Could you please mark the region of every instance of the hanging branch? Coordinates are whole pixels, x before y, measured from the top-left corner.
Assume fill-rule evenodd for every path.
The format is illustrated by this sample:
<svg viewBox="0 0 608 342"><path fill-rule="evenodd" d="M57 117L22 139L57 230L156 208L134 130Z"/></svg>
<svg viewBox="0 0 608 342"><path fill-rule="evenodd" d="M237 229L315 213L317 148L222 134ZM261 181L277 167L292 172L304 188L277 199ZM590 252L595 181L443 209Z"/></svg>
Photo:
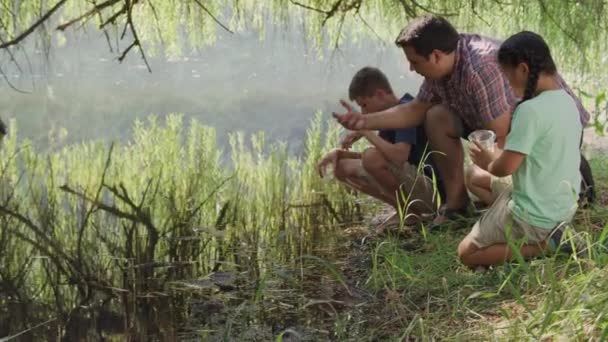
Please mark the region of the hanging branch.
<svg viewBox="0 0 608 342"><path fill-rule="evenodd" d="M431 9L427 7L422 5L415 0L409 0L414 6L424 11L425 12L435 15L443 16L446 17L455 16L459 13L440 13Z"/></svg>
<svg viewBox="0 0 608 342"><path fill-rule="evenodd" d="M27 29L13 39L4 43L0 44L0 50L17 44L33 32L35 31L35 29L41 25L50 18L50 16L65 4L68 0L61 0L52 8L41 17L32 25Z"/></svg>
<svg viewBox="0 0 608 342"><path fill-rule="evenodd" d="M68 21L68 22L61 24L56 27L57 30L63 31L78 21L92 17L96 14L100 13L104 8L109 7L119 2L121 0L109 0L100 4L96 4L92 9L77 17Z"/></svg>
<svg viewBox="0 0 608 342"><path fill-rule="evenodd" d="M161 45L165 45L164 40L162 34L159 17L156 9L152 1L153 0L147 0L147 2L149 5L152 11L153 15L155 19L156 24L156 28L159 39L161 43Z"/></svg>
<svg viewBox="0 0 608 342"><path fill-rule="evenodd" d="M14 63L18 70L22 73L23 71L21 67L17 61L16 60L13 53L12 53L11 49L6 49L7 52L10 58L10 61ZM2 18L0 18L0 28L7 30L7 26L6 25L2 20ZM6 43L6 42L1 36L0 39L0 43Z"/></svg>
<svg viewBox="0 0 608 342"><path fill-rule="evenodd" d="M538 0L542 14L546 15L553 24L567 37L572 41L579 51L583 51L582 46L581 48L580 43L576 36L575 36L570 32L565 29L553 16L548 9L544 1L542 0Z"/></svg>
<svg viewBox="0 0 608 342"><path fill-rule="evenodd" d="M289 1L292 3L292 4L302 8L324 14L328 15L327 14L330 12L321 9L315 8L311 6L292 0Z"/></svg>
<svg viewBox="0 0 608 342"><path fill-rule="evenodd" d="M142 58L147 68L150 73L152 72L151 68L148 62L142 46L138 35L133 22L132 15L132 11L133 7L139 0L126 0L128 6L127 15L127 21L134 39L133 43L138 47ZM123 59L126 54L123 54Z"/></svg>
<svg viewBox="0 0 608 342"><path fill-rule="evenodd" d="M330 10L326 12L326 15L322 22L321 26L324 27L327 21L335 15L343 1L344 0L337 0L332 6Z"/></svg>
<svg viewBox="0 0 608 342"><path fill-rule="evenodd" d="M0 75L3 78L10 88L19 93L25 94L29 94L32 92L25 91L18 88L12 83L4 71L0 67Z"/></svg>
<svg viewBox="0 0 608 342"><path fill-rule="evenodd" d="M406 14L411 18L415 18L417 15L415 8L412 8L407 2L407 0L400 0L400 4L401 4Z"/></svg>
<svg viewBox="0 0 608 342"><path fill-rule="evenodd" d="M100 29L102 29L109 24L114 24L116 21L116 19L125 13L126 13L127 9L127 5L125 4L119 11L114 14L104 22L100 25Z"/></svg>
<svg viewBox="0 0 608 342"><path fill-rule="evenodd" d="M194 2L200 6L213 20L225 30L230 33L233 34L234 32L232 31L218 20L202 3L198 0L194 0Z"/></svg>

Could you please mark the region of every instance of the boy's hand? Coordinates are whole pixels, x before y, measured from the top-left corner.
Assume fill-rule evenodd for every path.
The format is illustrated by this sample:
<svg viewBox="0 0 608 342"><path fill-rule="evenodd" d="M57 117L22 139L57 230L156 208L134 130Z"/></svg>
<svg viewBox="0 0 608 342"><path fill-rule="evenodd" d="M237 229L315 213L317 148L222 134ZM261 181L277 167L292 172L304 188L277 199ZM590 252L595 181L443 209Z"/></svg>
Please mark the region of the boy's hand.
<svg viewBox="0 0 608 342"><path fill-rule="evenodd" d="M470 156L473 163L482 169L488 172L488 167L490 163L497 159L498 157L497 153L483 148L478 142L472 141L470 148Z"/></svg>
<svg viewBox="0 0 608 342"><path fill-rule="evenodd" d="M360 131L353 131L355 132L350 132L341 138L340 143L341 148L347 150L349 150L356 141L357 141L363 136Z"/></svg>
<svg viewBox="0 0 608 342"><path fill-rule="evenodd" d="M340 102L342 106L346 109L346 113L341 114L334 112L333 115L341 125L347 129L352 130L360 130L364 128L365 124L364 116L360 113L353 110L352 106L342 99Z"/></svg>
<svg viewBox="0 0 608 342"><path fill-rule="evenodd" d="M323 177L324 175L325 168L329 165L333 165L334 169L337 165L337 163L339 159L339 150L335 149L326 154L318 163L317 166L317 170L320 176Z"/></svg>
<svg viewBox="0 0 608 342"><path fill-rule="evenodd" d="M361 131L357 131L364 137L369 138L370 135L377 135L375 131L369 130L359 130Z"/></svg>

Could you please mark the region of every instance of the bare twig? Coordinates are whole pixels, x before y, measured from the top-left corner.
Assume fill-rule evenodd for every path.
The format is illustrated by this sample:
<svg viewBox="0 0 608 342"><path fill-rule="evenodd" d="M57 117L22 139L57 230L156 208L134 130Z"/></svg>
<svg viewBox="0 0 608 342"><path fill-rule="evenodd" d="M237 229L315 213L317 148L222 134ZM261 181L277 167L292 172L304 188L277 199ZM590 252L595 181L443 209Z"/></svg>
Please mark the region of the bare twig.
<svg viewBox="0 0 608 342"><path fill-rule="evenodd" d="M94 212L96 208L94 203L97 203L101 194L107 173L110 166L112 154L114 147L114 142L110 146L108 154L104 168L102 174L100 182L95 195L94 200L87 211L81 223L78 235L77 244L77 254L80 260L84 260L82 253L82 241L84 234L85 229L88 222L92 213Z"/></svg>
<svg viewBox="0 0 608 342"><path fill-rule="evenodd" d="M56 27L57 30L63 31L70 26L79 21L83 19L91 17L96 14L101 12L104 8L109 7L119 2L121 0L108 0L108 1L95 5L92 9L77 17L72 19L65 23L61 24Z"/></svg>
<svg viewBox="0 0 608 342"><path fill-rule="evenodd" d="M9 336L0 339L0 342L7 342L16 339L22 335L23 335L30 332L31 331L57 320L57 318L51 318L51 319L33 326L32 327Z"/></svg>
<svg viewBox="0 0 608 342"><path fill-rule="evenodd" d="M363 17L360 13L356 13L359 18L363 23L379 40L383 45L384 43L384 42L382 38L374 29Z"/></svg>
<svg viewBox="0 0 608 342"><path fill-rule="evenodd" d="M133 6L139 1L137 0L126 0L128 5L127 16L127 21L129 25L134 39L134 43L136 44L139 49L142 58L150 74L152 71L147 59L137 32L135 26L133 22L132 13ZM123 56L127 54L124 52ZM126 52L128 52L128 48Z"/></svg>
<svg viewBox="0 0 608 342"><path fill-rule="evenodd" d="M326 23L330 18L334 16L339 9L341 4L342 4L343 0L337 0L332 6L330 10L327 13L326 11L326 15L322 22L321 26L324 27Z"/></svg>
<svg viewBox="0 0 608 342"><path fill-rule="evenodd" d="M406 14L411 18L415 18L417 15L415 8L412 8L407 2L407 0L400 0L400 4L401 4Z"/></svg>
<svg viewBox="0 0 608 342"><path fill-rule="evenodd" d="M108 25L108 24L113 23L117 20L116 19L122 15L127 12L127 5L124 5L119 11L113 14L113 15L100 25L100 29L106 28L104 27Z"/></svg>
<svg viewBox="0 0 608 342"><path fill-rule="evenodd" d="M0 205L0 212L14 218L32 230L36 236L40 238L42 242L36 241L25 234L17 230L11 230L11 233L24 241L29 243L36 248L54 262L58 270L65 275L69 276L70 275L60 261L62 259L67 261L71 264L70 259L60 246L59 246L44 233L42 229L35 224L28 218L21 214L3 205Z"/></svg>
<svg viewBox="0 0 608 342"><path fill-rule="evenodd" d="M17 44L33 32L38 27L44 23L50 16L65 4L67 0L61 0L41 17L32 25L27 29L13 39L4 43L0 44L0 49L3 49L13 45Z"/></svg>
<svg viewBox="0 0 608 342"><path fill-rule="evenodd" d="M579 41L572 33L568 31L555 19L546 6L544 0L538 0L538 2L541 8L541 11L553 22L555 26L567 36L574 44L581 53L583 52L583 48L580 45Z"/></svg>
<svg viewBox="0 0 608 342"><path fill-rule="evenodd" d="M100 201L95 202L92 198L87 197L86 195L75 190L70 187L67 184L60 187L61 190L91 202L98 208L107 212L119 218L127 219L134 222L141 223L139 218L136 215L128 213L122 211L118 208L104 203ZM0 206L0 211L2 209Z"/></svg>
<svg viewBox="0 0 608 342"><path fill-rule="evenodd" d="M21 74L23 72L20 66L11 50L12 49L6 49L6 51L9 55L11 63L12 62L13 62ZM8 31L8 29L7 25L3 22L1 18L0 19L0 28L4 29L4 30ZM6 42L1 36L0 39L0 43L6 43Z"/></svg>
<svg viewBox="0 0 608 342"><path fill-rule="evenodd" d="M156 25L157 34L158 34L161 45L165 45L160 26L160 22L158 14L156 9L152 1L153 0L147 0L148 4L149 4L152 11L153 15L155 19Z"/></svg>
<svg viewBox="0 0 608 342"><path fill-rule="evenodd" d="M312 7L301 3L293 0L290 0L291 3L299 7L301 7L305 9L328 15L327 14L330 12L324 10Z"/></svg>
<svg viewBox="0 0 608 342"><path fill-rule="evenodd" d="M415 0L407 0L413 3L415 7L417 7L426 12L431 14L438 15L446 17L455 16L458 14L456 13L441 13L433 10L427 7L422 5Z"/></svg>
<svg viewBox="0 0 608 342"><path fill-rule="evenodd" d="M225 30L230 33L233 34L234 32L232 31L226 26L217 19L199 0L192 0L201 7L213 20Z"/></svg>
<svg viewBox="0 0 608 342"><path fill-rule="evenodd" d="M11 89L12 89L17 92L25 94L29 94L32 92L25 91L18 88L14 85L12 83L4 71L0 68L0 76L4 79Z"/></svg>
<svg viewBox="0 0 608 342"><path fill-rule="evenodd" d="M472 0L471 3L471 10L474 15L481 21L489 27L491 27L491 24L485 19L480 15L476 9L476 5L477 1L476 0ZM499 6L501 6L500 3Z"/></svg>

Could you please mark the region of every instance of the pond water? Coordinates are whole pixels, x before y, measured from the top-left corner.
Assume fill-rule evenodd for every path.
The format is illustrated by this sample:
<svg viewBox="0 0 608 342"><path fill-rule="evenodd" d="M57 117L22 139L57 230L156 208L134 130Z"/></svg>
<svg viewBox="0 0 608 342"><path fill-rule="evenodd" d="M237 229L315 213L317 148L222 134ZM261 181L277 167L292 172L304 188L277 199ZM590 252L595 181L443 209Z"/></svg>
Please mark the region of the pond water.
<svg viewBox="0 0 608 342"><path fill-rule="evenodd" d="M364 40L356 44L344 43L336 53L328 49L319 56L304 39L297 29L286 32L270 30L263 41L256 32L241 32L233 35L219 31L217 43L197 51L187 51L180 57L150 56L152 73L148 72L139 55L135 49L121 65L116 59L117 54L109 51L105 38L95 30L70 32L62 39L53 39L48 54L31 44L26 49L31 66L22 61L20 71L8 62L4 69L13 85L30 93L22 94L9 89L5 81L0 81L0 117L16 119L20 137L35 140L39 146L58 145L92 139L129 139L134 121L155 114L162 118L170 113L183 113L186 119L194 118L218 129L218 137L225 144L227 133L237 131L252 132L264 130L270 140L281 140L289 143L293 151L300 151L302 139L309 121L318 110L328 113L339 109L338 100L347 97L347 89L352 75L360 68L367 65L377 66L386 72L396 91L416 93L421 78L408 71L403 55L392 43Z"/></svg>

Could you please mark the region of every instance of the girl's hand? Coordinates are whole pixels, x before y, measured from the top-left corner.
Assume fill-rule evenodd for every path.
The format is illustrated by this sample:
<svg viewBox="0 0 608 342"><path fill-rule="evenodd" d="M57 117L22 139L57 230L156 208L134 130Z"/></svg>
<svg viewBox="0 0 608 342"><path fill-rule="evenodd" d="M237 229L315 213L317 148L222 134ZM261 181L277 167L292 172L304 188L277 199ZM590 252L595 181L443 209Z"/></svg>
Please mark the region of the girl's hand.
<svg viewBox="0 0 608 342"><path fill-rule="evenodd" d="M470 156L473 163L482 169L488 171L489 164L498 158L497 153L483 148L478 142L473 141L470 147Z"/></svg>

